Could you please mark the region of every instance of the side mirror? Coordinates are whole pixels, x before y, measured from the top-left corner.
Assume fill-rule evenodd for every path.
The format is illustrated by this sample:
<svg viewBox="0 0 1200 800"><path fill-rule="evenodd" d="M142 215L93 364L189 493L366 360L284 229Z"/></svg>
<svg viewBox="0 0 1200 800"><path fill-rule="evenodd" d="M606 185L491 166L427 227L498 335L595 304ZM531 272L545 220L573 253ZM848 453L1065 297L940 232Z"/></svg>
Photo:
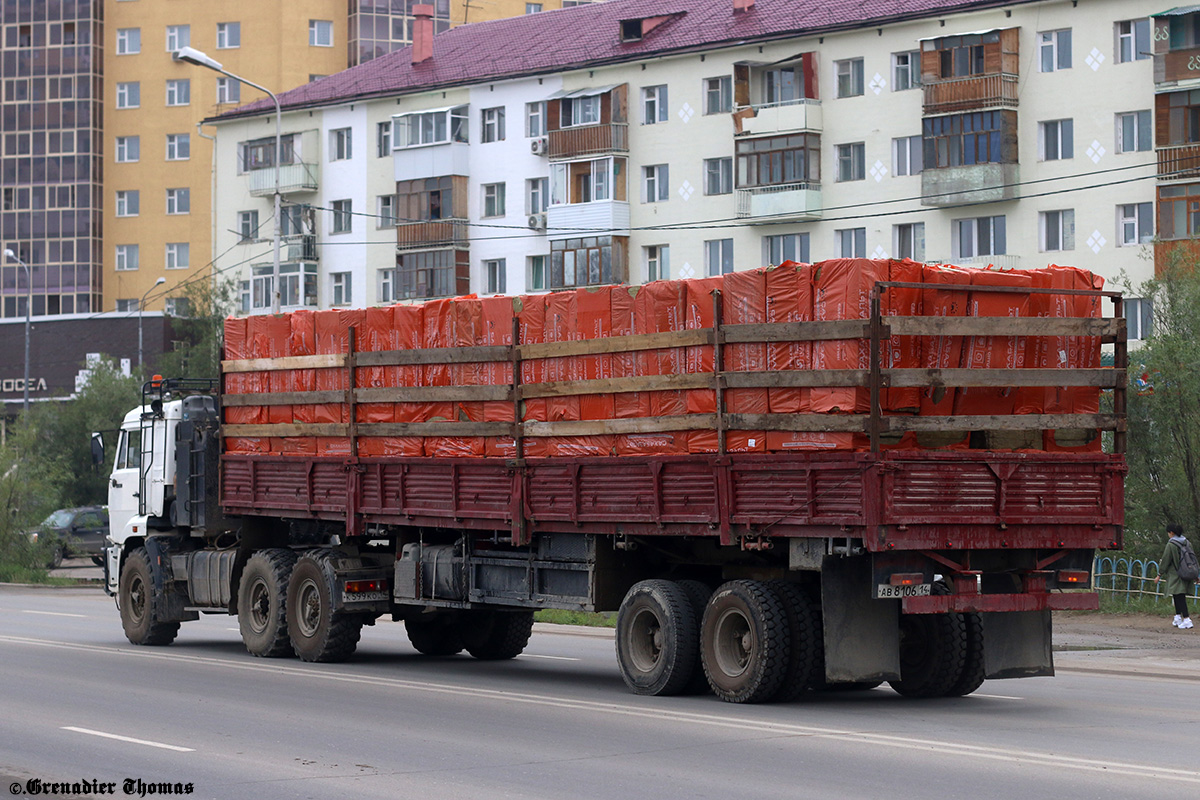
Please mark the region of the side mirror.
<svg viewBox="0 0 1200 800"><path fill-rule="evenodd" d="M93 432L91 436L91 454L94 468L99 469L105 462L105 454L103 438L101 433L97 432Z"/></svg>

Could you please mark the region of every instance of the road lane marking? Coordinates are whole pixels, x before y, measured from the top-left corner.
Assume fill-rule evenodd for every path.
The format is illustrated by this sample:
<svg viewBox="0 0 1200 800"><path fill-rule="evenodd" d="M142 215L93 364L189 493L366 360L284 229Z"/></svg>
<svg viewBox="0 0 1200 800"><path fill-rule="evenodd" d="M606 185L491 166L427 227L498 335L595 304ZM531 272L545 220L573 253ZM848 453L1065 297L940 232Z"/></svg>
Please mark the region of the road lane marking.
<svg viewBox="0 0 1200 800"><path fill-rule="evenodd" d="M1025 698L1021 697L989 694L986 694L975 692L971 696L979 698L1011 700L1024 700Z"/></svg>
<svg viewBox="0 0 1200 800"><path fill-rule="evenodd" d="M1122 775L1145 779L1167 780L1200 786L1200 772L1156 765L1112 761L985 745L972 745L946 739L928 739L859 730L752 719L738 716L736 709L719 715L541 695L492 689L474 688L412 680L341 673L315 665L289 666L276 663L270 665L215 657L145 651L128 647L89 645L6 635L0 635L0 642L38 646L116 656L176 662L191 662L234 670L352 685L361 685L431 694L482 699L658 721L669 721L780 737L824 739L922 752L941 757L969 757L1018 765L1074 770L1107 775Z"/></svg>
<svg viewBox="0 0 1200 800"><path fill-rule="evenodd" d="M527 658L553 660L568 661L581 661L582 659L574 657L566 657L547 655L523 653L518 656L520 658Z"/></svg>
<svg viewBox="0 0 1200 800"><path fill-rule="evenodd" d="M22 609L22 613L53 616L79 618L87 618L87 615L59 612L55 612L32 610Z"/></svg>
<svg viewBox="0 0 1200 800"><path fill-rule="evenodd" d="M114 734L89 729L70 726L65 726L60 729L129 743L142 745L179 752L194 752L194 748L189 748Z"/></svg>

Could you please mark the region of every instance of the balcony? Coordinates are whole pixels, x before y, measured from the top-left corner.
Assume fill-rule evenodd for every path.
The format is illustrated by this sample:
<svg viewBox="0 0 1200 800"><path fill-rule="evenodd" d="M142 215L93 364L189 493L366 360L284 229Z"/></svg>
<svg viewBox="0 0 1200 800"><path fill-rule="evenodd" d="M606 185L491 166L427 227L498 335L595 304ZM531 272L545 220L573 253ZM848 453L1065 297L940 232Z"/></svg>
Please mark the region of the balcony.
<svg viewBox="0 0 1200 800"><path fill-rule="evenodd" d="M1157 148L1157 178L1162 181L1193 179L1200 174L1200 143L1190 143Z"/></svg>
<svg viewBox="0 0 1200 800"><path fill-rule="evenodd" d="M1196 69L1193 65L1200 63L1200 46L1158 53L1154 54L1154 84L1175 83L1182 83L1187 82L1193 84L1200 76Z"/></svg>
<svg viewBox="0 0 1200 800"><path fill-rule="evenodd" d="M443 219L412 222L402 222L397 225L397 251L403 251L425 249L440 249L444 248L463 249L468 248L468 221L464 219Z"/></svg>
<svg viewBox="0 0 1200 800"><path fill-rule="evenodd" d="M823 210L820 184L803 182L745 188L736 190L736 214L738 218L764 219L769 218L781 221L802 220L813 220L821 218Z"/></svg>
<svg viewBox="0 0 1200 800"><path fill-rule="evenodd" d="M968 111L989 108L1018 108L1018 75L1005 73L991 74L937 80L923 84L924 99L923 114L928 115Z"/></svg>
<svg viewBox="0 0 1200 800"><path fill-rule="evenodd" d="M319 260L316 236L312 234L287 235L281 238L281 260L292 262L315 262Z"/></svg>
<svg viewBox="0 0 1200 800"><path fill-rule="evenodd" d="M628 126L624 123L603 124L554 130L549 132L549 158L554 159L562 159L619 152L628 152Z"/></svg>
<svg viewBox="0 0 1200 800"><path fill-rule="evenodd" d="M318 189L318 165L303 163L281 165L279 171L279 189L281 194L313 192ZM248 173L250 181L250 195L257 197L273 196L275 190L275 171L273 167L252 170Z"/></svg>
<svg viewBox="0 0 1200 800"><path fill-rule="evenodd" d="M955 265L966 267L986 268L990 266L999 269L1018 269L1022 266L1020 256L1008 254L998 255L985 255L965 258L961 257L955 260Z"/></svg>
<svg viewBox="0 0 1200 800"><path fill-rule="evenodd" d="M798 101L780 104L768 104L739 107L734 113L735 135L742 136L767 135L796 132L821 132L823 122L820 100L806 99Z"/></svg>
<svg viewBox="0 0 1200 800"><path fill-rule="evenodd" d="M630 223L630 203L621 201L595 201L595 202L552 205L547 211L547 235L552 238L577 237L596 235L628 236ZM554 229L566 229L558 231Z"/></svg>
<svg viewBox="0 0 1200 800"><path fill-rule="evenodd" d="M925 206L948 206L966 203L988 203L1019 199L1019 165L1014 163L985 163L979 164L925 169L921 172L922 186L921 204Z"/></svg>

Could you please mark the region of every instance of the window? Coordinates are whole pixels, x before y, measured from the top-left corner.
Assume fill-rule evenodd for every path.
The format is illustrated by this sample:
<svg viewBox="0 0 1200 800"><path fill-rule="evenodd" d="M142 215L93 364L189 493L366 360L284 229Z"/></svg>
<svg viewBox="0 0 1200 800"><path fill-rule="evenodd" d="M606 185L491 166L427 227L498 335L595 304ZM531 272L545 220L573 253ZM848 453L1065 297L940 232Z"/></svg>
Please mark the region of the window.
<svg viewBox="0 0 1200 800"><path fill-rule="evenodd" d="M169 215L178 215L190 213L190 190L187 188L175 188L166 190L167 208L166 213Z"/></svg>
<svg viewBox="0 0 1200 800"><path fill-rule="evenodd" d="M1147 110L1116 114L1116 123L1117 153L1148 151L1152 149L1152 135L1151 112Z"/></svg>
<svg viewBox="0 0 1200 800"><path fill-rule="evenodd" d="M179 318L185 318L190 316L190 308L188 298L166 298L165 303L165 311L168 316Z"/></svg>
<svg viewBox="0 0 1200 800"><path fill-rule="evenodd" d="M819 183L820 136L816 134L799 134L786 136L766 137L748 140L740 139L735 142L735 150L737 154L737 186L742 187L767 186L803 182Z"/></svg>
<svg viewBox="0 0 1200 800"><path fill-rule="evenodd" d="M730 273L734 271L733 254L733 238L715 240L708 240L704 242L704 256L708 276L716 276Z"/></svg>
<svg viewBox="0 0 1200 800"><path fill-rule="evenodd" d="M139 215L139 190L116 191L116 216L121 217L130 217Z"/></svg>
<svg viewBox="0 0 1200 800"><path fill-rule="evenodd" d="M525 5L525 14L529 14L540 13L543 9L543 3L537 3L527 2Z"/></svg>
<svg viewBox="0 0 1200 800"><path fill-rule="evenodd" d="M455 218L457 216L466 216L465 209L456 215L457 205L454 196L454 179L451 175L434 178L397 182L397 217L405 221L425 221Z"/></svg>
<svg viewBox="0 0 1200 800"><path fill-rule="evenodd" d="M217 49L228 49L240 47L240 23L236 22L229 22L225 23L217 23Z"/></svg>
<svg viewBox="0 0 1200 800"><path fill-rule="evenodd" d="M482 185L483 197L483 217L501 217L505 215L505 183L500 183Z"/></svg>
<svg viewBox="0 0 1200 800"><path fill-rule="evenodd" d="M332 288L331 305L336 306L351 305L351 280L352 274L349 272L339 272L330 274Z"/></svg>
<svg viewBox="0 0 1200 800"><path fill-rule="evenodd" d="M787 66L767 69L759 72L762 91L762 102L767 105L774 105L794 103L806 98L803 69L801 66ZM861 67L860 69L860 84L861 82Z"/></svg>
<svg viewBox="0 0 1200 800"><path fill-rule="evenodd" d="M1166 96L1168 105L1168 145L1200 142L1200 90L1171 92Z"/></svg>
<svg viewBox="0 0 1200 800"><path fill-rule="evenodd" d="M560 124L562 128L598 124L600 120L600 97L596 95L581 97L565 98L561 101Z"/></svg>
<svg viewBox="0 0 1200 800"><path fill-rule="evenodd" d="M481 140L485 143L496 142L505 140L505 107L482 109L482 129Z"/></svg>
<svg viewBox="0 0 1200 800"><path fill-rule="evenodd" d="M650 203L669 200L668 171L668 165L651 165L643 168L643 202Z"/></svg>
<svg viewBox="0 0 1200 800"><path fill-rule="evenodd" d="M768 236L763 236L763 259L766 264L778 265L786 261L808 262L810 236L807 232L800 234L787 234Z"/></svg>
<svg viewBox="0 0 1200 800"><path fill-rule="evenodd" d="M189 255L190 247L189 243L168 243L166 246L166 269L185 269L189 267Z"/></svg>
<svg viewBox="0 0 1200 800"><path fill-rule="evenodd" d="M1072 209L1039 212L1039 228L1040 250L1045 251L1065 251L1074 249L1074 213Z"/></svg>
<svg viewBox="0 0 1200 800"><path fill-rule="evenodd" d="M837 97L841 98L864 95L863 59L859 58L839 61L835 61L835 68L837 80Z"/></svg>
<svg viewBox="0 0 1200 800"><path fill-rule="evenodd" d="M979 256L990 256L1006 254L1005 216L1000 216L960 219L952 221L952 247L957 258L971 258Z"/></svg>
<svg viewBox="0 0 1200 800"><path fill-rule="evenodd" d="M125 82L123 83L118 83L116 89L116 107L119 109L135 108L140 107L140 82Z"/></svg>
<svg viewBox="0 0 1200 800"><path fill-rule="evenodd" d="M837 180L840 182L865 180L865 147L864 143L841 144L836 147L837 169Z"/></svg>
<svg viewBox="0 0 1200 800"><path fill-rule="evenodd" d="M546 212L549 202L549 196L548 178L535 178L526 180L526 214L534 214Z"/></svg>
<svg viewBox="0 0 1200 800"><path fill-rule="evenodd" d="M459 287L455 250L435 250L401 255L397 270L398 290L398 298L417 298L444 297L465 292L465 287Z"/></svg>
<svg viewBox="0 0 1200 800"><path fill-rule="evenodd" d="M540 102L526 103L526 136L531 137L545 136L547 131L545 120L546 116L546 102Z"/></svg>
<svg viewBox="0 0 1200 800"><path fill-rule="evenodd" d="M865 258L865 228L853 228L849 229L836 230L835 234L837 246L838 258Z"/></svg>
<svg viewBox="0 0 1200 800"><path fill-rule="evenodd" d="M330 131L330 161L347 160L352 157L352 137L350 128L335 129Z"/></svg>
<svg viewBox="0 0 1200 800"><path fill-rule="evenodd" d="M382 228L393 227L398 224L397 213L397 200L396 195L392 194L382 195L377 197L377 217L376 228Z"/></svg>
<svg viewBox="0 0 1200 800"><path fill-rule="evenodd" d="M116 137L115 160L119 163L130 163L139 161L140 155L140 138L136 136Z"/></svg>
<svg viewBox="0 0 1200 800"><path fill-rule="evenodd" d="M377 301L381 303L389 303L394 302L397 298L395 292L395 274L396 270L392 268L377 270L377 282L378 288L377 297Z"/></svg>
<svg viewBox="0 0 1200 800"><path fill-rule="evenodd" d="M922 170L923 160L922 136L916 136L893 138L893 175L898 176L918 175Z"/></svg>
<svg viewBox="0 0 1200 800"><path fill-rule="evenodd" d="M654 124L666 122L668 118L667 85L659 85L642 88L643 124Z"/></svg>
<svg viewBox="0 0 1200 800"><path fill-rule="evenodd" d="M190 158L190 134L168 134L166 137L166 160L172 161L187 160Z"/></svg>
<svg viewBox="0 0 1200 800"><path fill-rule="evenodd" d="M1117 63L1126 63L1137 60L1147 59L1151 57L1150 30L1150 20L1144 18L1135 20L1121 21L1115 23L1117 41L1116 52Z"/></svg>
<svg viewBox="0 0 1200 800"><path fill-rule="evenodd" d="M1158 206L1157 210L1159 237L1164 240L1174 240L1190 238L1200 235L1200 184L1193 183L1180 186L1163 186L1158 189Z"/></svg>
<svg viewBox="0 0 1200 800"><path fill-rule="evenodd" d="M705 100L704 113L708 115L726 113L732 111L732 80L730 76L722 76L704 80L704 92Z"/></svg>
<svg viewBox="0 0 1200 800"><path fill-rule="evenodd" d="M116 45L116 55L135 54L140 53L140 28L126 28L117 30Z"/></svg>
<svg viewBox="0 0 1200 800"><path fill-rule="evenodd" d="M1041 159L1046 161L1068 159L1073 158L1073 123L1072 119L1039 122L1039 142Z"/></svg>
<svg viewBox="0 0 1200 800"><path fill-rule="evenodd" d="M893 245L894 257L900 259L908 258L917 261L925 261L924 223L908 223L893 226Z"/></svg>
<svg viewBox="0 0 1200 800"><path fill-rule="evenodd" d="M391 155L392 146L391 142L392 122L389 120L383 122L377 123L376 129L377 149L377 156L382 157Z"/></svg>
<svg viewBox="0 0 1200 800"><path fill-rule="evenodd" d="M248 242L257 239L259 225L258 214L258 210L238 211L238 230L241 242Z"/></svg>
<svg viewBox="0 0 1200 800"><path fill-rule="evenodd" d="M309 25L309 42L310 46L324 47L333 47L333 25L332 21L320 20L310 20Z"/></svg>
<svg viewBox="0 0 1200 800"><path fill-rule="evenodd" d="M217 104L230 104L240 102L240 82L232 78L223 78L217 78L217 93L216 100Z"/></svg>
<svg viewBox="0 0 1200 800"><path fill-rule="evenodd" d="M238 143L239 160L238 165L239 174L255 170L273 168L275 161L276 144L273 136ZM284 165L294 163L295 154L294 137L291 133L281 136L279 144L280 152L280 164Z"/></svg>
<svg viewBox="0 0 1200 800"><path fill-rule="evenodd" d="M1129 246L1147 243L1153 241L1152 203L1144 203L1117 205L1118 246Z"/></svg>
<svg viewBox="0 0 1200 800"><path fill-rule="evenodd" d="M587 203L612 200L611 191L613 174L623 169L624 159L600 158L586 161L554 163L550 165L550 206L568 204Z"/></svg>
<svg viewBox="0 0 1200 800"><path fill-rule="evenodd" d="M137 270L139 265L138 253L139 245L133 244L127 245L116 245L115 251L116 255L116 264L115 269L118 271L130 271Z"/></svg>
<svg viewBox="0 0 1200 800"><path fill-rule="evenodd" d="M920 87L921 80L920 51L913 50L892 54L892 68L893 74L892 91L902 91Z"/></svg>
<svg viewBox="0 0 1200 800"><path fill-rule="evenodd" d="M1127 338L1131 340L1142 340L1150 337L1153 332L1153 303L1151 299L1137 298L1128 298L1124 298L1123 310L1127 323Z"/></svg>
<svg viewBox="0 0 1200 800"><path fill-rule="evenodd" d="M115 302L115 308L116 312L133 313L138 310L139 299L117 299Z"/></svg>
<svg viewBox="0 0 1200 800"><path fill-rule="evenodd" d="M484 260L484 267L486 275L487 285L487 292L493 294L504 294L506 291L506 259Z"/></svg>
<svg viewBox="0 0 1200 800"><path fill-rule="evenodd" d="M625 282L627 275L627 266L623 240L616 240L611 235L551 241L550 290L575 286L599 285Z"/></svg>
<svg viewBox="0 0 1200 800"><path fill-rule="evenodd" d="M1037 36L1039 51L1039 71L1045 73L1071 68L1071 29L1066 29L1057 31L1039 32Z"/></svg>
<svg viewBox="0 0 1200 800"><path fill-rule="evenodd" d="M993 32L985 34L970 34L946 37L936 40L934 44L938 53L938 75L944 79L984 74L985 70L985 44L994 44L999 42L999 32Z"/></svg>
<svg viewBox="0 0 1200 800"><path fill-rule="evenodd" d="M659 280L670 280L669 245L652 245L644 248L644 258L647 282Z"/></svg>
<svg viewBox="0 0 1200 800"><path fill-rule="evenodd" d="M970 165L982 163L1003 163L1002 142L1002 131L1006 129L1002 112L991 111L957 115L927 118L923 120L924 140L923 169Z"/></svg>
<svg viewBox="0 0 1200 800"><path fill-rule="evenodd" d="M166 27L166 48L167 52L174 52L186 46L190 46L190 25L174 25Z"/></svg>
<svg viewBox="0 0 1200 800"><path fill-rule="evenodd" d="M704 195L718 195L731 193L733 189L733 159L729 157L704 159L705 188Z"/></svg>
<svg viewBox="0 0 1200 800"><path fill-rule="evenodd" d="M543 291L546 287L546 264L547 256L543 255L527 256L528 289L532 291Z"/></svg>
<svg viewBox="0 0 1200 800"><path fill-rule="evenodd" d="M279 272L280 307L317 306L317 265L312 263L294 263L280 264ZM254 301L256 308L267 308L271 306L271 265L261 267L253 267L252 274L256 283Z"/></svg>
<svg viewBox="0 0 1200 800"><path fill-rule="evenodd" d="M467 106L459 106L454 108L403 115L394 118L393 132L393 147L402 148L451 142L459 142L464 143L468 141L468 131Z"/></svg>
<svg viewBox="0 0 1200 800"><path fill-rule="evenodd" d="M190 102L190 79L180 79L166 81L166 106L187 106Z"/></svg>
<svg viewBox="0 0 1200 800"><path fill-rule="evenodd" d="M352 200L348 199L336 200L331 203L332 211L332 233L347 233L352 231Z"/></svg>

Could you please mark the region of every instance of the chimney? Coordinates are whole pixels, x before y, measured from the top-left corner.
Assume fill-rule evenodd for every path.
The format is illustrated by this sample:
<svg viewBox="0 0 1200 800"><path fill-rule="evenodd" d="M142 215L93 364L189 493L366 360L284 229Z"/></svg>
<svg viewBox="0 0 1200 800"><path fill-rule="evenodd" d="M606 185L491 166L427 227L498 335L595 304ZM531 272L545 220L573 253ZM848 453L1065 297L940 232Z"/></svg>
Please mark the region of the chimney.
<svg viewBox="0 0 1200 800"><path fill-rule="evenodd" d="M418 4L413 6L412 13L414 17L412 52L412 63L417 64L432 59L433 17L435 8L429 4ZM735 2L744 2L744 0L735 0Z"/></svg>
<svg viewBox="0 0 1200 800"><path fill-rule="evenodd" d="M749 11L755 6L755 0L733 0L733 9L734 13L745 12Z"/></svg>

